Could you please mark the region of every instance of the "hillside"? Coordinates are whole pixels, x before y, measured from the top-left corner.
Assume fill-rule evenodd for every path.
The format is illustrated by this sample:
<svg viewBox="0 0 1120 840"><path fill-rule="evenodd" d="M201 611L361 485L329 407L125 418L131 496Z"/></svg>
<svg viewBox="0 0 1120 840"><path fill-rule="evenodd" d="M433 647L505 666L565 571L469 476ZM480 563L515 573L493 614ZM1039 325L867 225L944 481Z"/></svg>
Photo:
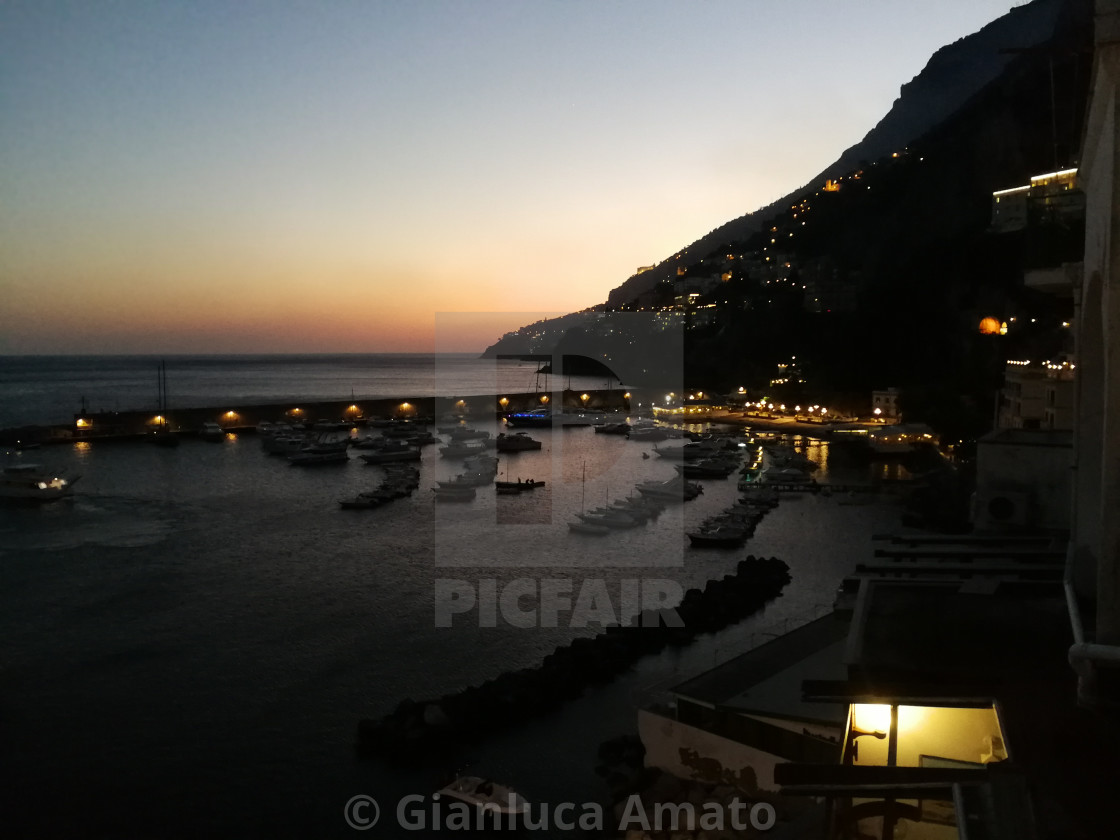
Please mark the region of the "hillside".
<svg viewBox="0 0 1120 840"><path fill-rule="evenodd" d="M608 294L607 304L617 306L654 287L656 283L674 276L678 267L709 251L720 242L741 239L758 230L761 222L811 187L823 184L825 180L855 169L861 161L872 161L906 147L950 116L1002 73L1013 60L1015 52L1045 43L1052 37L1064 4L1063 0L1035 0L1029 4L1011 9L1007 14L976 32L938 50L914 79L903 86L890 111L858 143L844 151L836 160L801 187L767 206L725 223L660 263L653 270L632 276Z"/></svg>
<svg viewBox="0 0 1120 840"><path fill-rule="evenodd" d="M1005 360L1023 352L1056 353L1063 347L1062 322L1069 317L1053 301L1025 290L1021 279L1027 238L1023 232L997 235L990 231L992 191L1025 183L1035 174L1076 165L1091 67L1091 1L1036 2L939 52L879 125L817 180L769 208L724 225L659 268L624 283L597 312L566 316L564 327L592 334L604 311L635 311L683 327L683 365L690 387L726 392L744 386L754 393L859 408L873 388L896 386L906 389L908 416L927 420L951 437L970 438L987 426ZM893 141L928 107L925 118L965 96L964 69L995 55L992 78L929 129L901 147ZM555 345L558 332L546 321L501 340L487 352L522 352L531 345ZM980 317L993 314L1001 318L1020 316L1009 336L994 339L976 334ZM789 365L795 356L797 376L784 383L777 364ZM1000 53L1006 35L1016 51Z"/></svg>
<svg viewBox="0 0 1120 840"><path fill-rule="evenodd" d="M807 192L815 191L827 180L855 170L861 161L875 160L910 145L965 106L967 102L1001 75L1015 60L1018 51L1051 41L1059 20L1070 16L1072 7L1085 7L1084 0L1036 0L1017 8L978 31L938 50L918 76L901 88L900 95L884 118L858 143L843 152L836 161L803 186L771 204L725 223L667 258L651 270L630 277L609 293L604 306L618 308L677 276L678 272L724 243L744 240L759 230L763 222ZM528 336L515 333L506 336L488 350L486 354L529 352ZM536 334L560 330L572 325L571 316L565 316L564 323L557 319L532 325L518 332Z"/></svg>

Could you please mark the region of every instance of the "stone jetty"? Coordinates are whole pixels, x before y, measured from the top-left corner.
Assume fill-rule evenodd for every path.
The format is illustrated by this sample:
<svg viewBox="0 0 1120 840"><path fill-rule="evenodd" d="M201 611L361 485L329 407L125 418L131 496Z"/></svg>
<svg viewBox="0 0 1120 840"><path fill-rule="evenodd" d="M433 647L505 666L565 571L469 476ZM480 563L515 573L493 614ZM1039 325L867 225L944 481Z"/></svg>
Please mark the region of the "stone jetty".
<svg viewBox="0 0 1120 840"><path fill-rule="evenodd" d="M76 440L101 441L144 438L157 427L184 436L195 435L204 422L214 422L229 432L252 432L263 421L309 424L319 419L361 426L371 419L428 419L450 416L471 420L500 417L509 413L542 407L542 397L561 410L594 409L613 412L630 410L629 393L613 389L577 391L568 389L561 392L529 392L441 397L411 396L385 398L361 397L320 401L294 399L283 403L245 404L235 400L218 406L173 408L161 413L151 408L120 411L82 411L75 413L72 422L49 425L30 425L0 429L0 445L29 444L66 444Z"/></svg>
<svg viewBox="0 0 1120 840"><path fill-rule="evenodd" d="M547 655L540 666L506 673L493 680L430 701L403 700L392 713L380 719L363 719L358 723L356 748L360 756L381 756L393 761L423 764L494 732L551 710L580 695L587 686L609 682L644 655L657 653L667 646L689 644L697 635L719 630L757 611L768 601L776 597L790 580L788 565L775 558L756 558L752 554L739 562L735 573L707 583L703 590L689 589L670 617L651 610L634 617L628 626L611 627L594 637L579 638Z"/></svg>

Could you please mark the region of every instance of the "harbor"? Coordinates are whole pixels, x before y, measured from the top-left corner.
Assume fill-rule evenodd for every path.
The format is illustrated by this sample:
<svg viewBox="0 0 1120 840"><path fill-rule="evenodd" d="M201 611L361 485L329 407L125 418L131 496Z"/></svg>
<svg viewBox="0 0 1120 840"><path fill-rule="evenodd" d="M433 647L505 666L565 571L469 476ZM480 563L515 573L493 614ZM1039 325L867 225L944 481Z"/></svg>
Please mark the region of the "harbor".
<svg viewBox="0 0 1120 840"><path fill-rule="evenodd" d="M77 441L24 455L68 466L83 475L72 499L0 514L6 527L4 631L21 653L7 664L20 731L6 730L14 760L44 768L65 754L85 781L83 818L96 834L112 830L115 811L97 803L123 801L117 787L127 785L129 808L143 820L204 797L212 805L190 825L250 831L304 825L321 837L346 833L336 813L352 794L369 789L384 797L436 790L435 776L467 762L482 775L509 780L532 801L601 798L601 783L590 770L600 742L634 727L635 705L657 697L677 673L699 670L819 614L866 547L868 536L896 526L899 508L891 501L850 508L818 494L777 505L739 549L692 549L684 535L735 502L736 480L709 480L696 500L670 507L654 522L597 539L568 533L567 522L578 512L632 492L636 483L673 477L672 463L653 454L653 443L571 428L533 431L543 449L503 456L498 477L544 479L545 486L507 498L483 487L467 505L438 506L428 489L462 471L461 463L424 447L417 491L369 511L347 511L338 503L385 482L386 470L351 457L347 463L304 470L262 450L260 435L231 434L217 444L192 435L174 449ZM628 578L668 579L688 592L731 574L746 554L787 559L791 579L779 598L718 631L715 625L689 642L639 657L609 682L592 684L570 702L445 755L427 768L391 769L377 757L354 763L357 721L390 715L406 698L439 698L541 663L556 650L597 631L570 627L479 627L476 615L443 630L432 627L432 587L439 578L512 581L525 574L575 583L603 580L612 593ZM47 785L32 771L17 788L33 807ZM862 466L837 461L817 445L823 478ZM236 779L246 773L269 780L249 797ZM472 424L496 437L503 426L492 419ZM64 648L76 651L65 662L40 653ZM62 684L90 685L74 694L49 689ZM161 790L172 780L178 793L155 797L156 777ZM147 755L142 771L127 756ZM52 824L64 834L69 824L58 816ZM141 697L125 686L151 686ZM87 744L75 761L72 744ZM205 746L192 734L207 730Z"/></svg>

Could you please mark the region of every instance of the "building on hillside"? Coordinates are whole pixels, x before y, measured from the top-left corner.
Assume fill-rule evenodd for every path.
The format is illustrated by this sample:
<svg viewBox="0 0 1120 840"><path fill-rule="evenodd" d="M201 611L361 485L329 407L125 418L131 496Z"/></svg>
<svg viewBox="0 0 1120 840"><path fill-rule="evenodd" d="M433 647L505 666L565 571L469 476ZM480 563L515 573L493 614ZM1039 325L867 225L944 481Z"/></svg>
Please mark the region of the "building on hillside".
<svg viewBox="0 0 1120 840"><path fill-rule="evenodd" d="M1028 184L999 190L992 193L992 231L1003 233L1084 217L1084 195L1077 187L1077 168L1071 168L1033 176Z"/></svg>
<svg viewBox="0 0 1120 840"><path fill-rule="evenodd" d="M1035 363L1025 360L1010 360L1007 365L996 418L996 427L1002 429L1073 429L1074 377L1076 365L1069 361Z"/></svg>
<svg viewBox="0 0 1120 840"><path fill-rule="evenodd" d="M871 397L871 412L874 417L885 420L897 420L900 416L898 401L900 393L898 388L890 387L884 390L873 391Z"/></svg>

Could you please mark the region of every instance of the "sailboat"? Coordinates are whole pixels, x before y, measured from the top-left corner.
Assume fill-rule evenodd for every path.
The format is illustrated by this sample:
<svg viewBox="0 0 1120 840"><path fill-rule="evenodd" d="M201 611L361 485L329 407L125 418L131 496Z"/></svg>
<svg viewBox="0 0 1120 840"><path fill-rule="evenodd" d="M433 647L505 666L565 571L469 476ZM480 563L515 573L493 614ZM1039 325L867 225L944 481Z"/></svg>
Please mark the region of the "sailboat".
<svg viewBox="0 0 1120 840"><path fill-rule="evenodd" d="M157 382L158 400L156 426L149 438L152 443L164 447L177 447L180 442L178 436L173 433L168 426L166 417L167 407L166 363L162 360L157 370Z"/></svg>
<svg viewBox="0 0 1120 840"><path fill-rule="evenodd" d="M583 518L585 514L586 470L586 463L584 462L582 466L581 489L581 509L580 518L575 521L569 522L568 526L570 531L583 534L599 536L604 536L610 532L610 528L604 525L586 521Z"/></svg>

